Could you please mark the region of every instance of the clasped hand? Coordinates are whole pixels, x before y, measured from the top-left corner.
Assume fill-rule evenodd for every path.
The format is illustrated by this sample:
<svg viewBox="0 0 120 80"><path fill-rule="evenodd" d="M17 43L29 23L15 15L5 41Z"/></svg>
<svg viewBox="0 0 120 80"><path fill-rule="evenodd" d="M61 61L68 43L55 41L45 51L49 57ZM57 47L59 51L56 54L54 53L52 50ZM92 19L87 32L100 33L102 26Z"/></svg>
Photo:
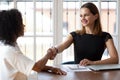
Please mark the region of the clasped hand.
<svg viewBox="0 0 120 80"><path fill-rule="evenodd" d="M47 54L49 54L49 59L52 60L56 57L57 53L55 48L53 47L52 47L47 50Z"/></svg>

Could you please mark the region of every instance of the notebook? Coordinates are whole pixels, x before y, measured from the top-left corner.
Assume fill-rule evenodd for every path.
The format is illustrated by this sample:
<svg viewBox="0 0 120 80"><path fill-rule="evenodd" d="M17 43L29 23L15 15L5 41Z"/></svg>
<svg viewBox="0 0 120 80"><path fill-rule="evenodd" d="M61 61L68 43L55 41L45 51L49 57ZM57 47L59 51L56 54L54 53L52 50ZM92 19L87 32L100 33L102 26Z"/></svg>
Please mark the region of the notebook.
<svg viewBox="0 0 120 80"><path fill-rule="evenodd" d="M99 71L110 70L120 70L120 64L104 64L102 65L95 65L85 66L88 68L95 71Z"/></svg>

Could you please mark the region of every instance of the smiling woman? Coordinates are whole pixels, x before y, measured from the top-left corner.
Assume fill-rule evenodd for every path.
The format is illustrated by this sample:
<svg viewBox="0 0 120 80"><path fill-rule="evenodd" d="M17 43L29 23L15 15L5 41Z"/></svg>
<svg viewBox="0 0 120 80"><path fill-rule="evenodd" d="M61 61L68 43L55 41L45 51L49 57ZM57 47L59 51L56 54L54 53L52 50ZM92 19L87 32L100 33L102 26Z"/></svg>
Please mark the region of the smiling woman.
<svg viewBox="0 0 120 80"><path fill-rule="evenodd" d="M57 47L52 47L48 49L49 53L53 53L55 55L50 59L54 59L57 54L63 51L69 47L73 42L74 45L74 57L75 55L74 63L77 64L84 66L88 65L109 64L117 64L118 62L118 54L116 48L115 48L113 40L111 35L107 32L102 31L102 25L101 27L100 17L98 9L95 5L96 4L90 3L86 3L82 5L80 9L80 20L82 25L82 29L76 30L77 31L72 31L63 42L62 42L55 46ZM105 49L107 49L109 53L110 57L108 58L103 60L101 59ZM56 50L57 48L57 52Z"/></svg>

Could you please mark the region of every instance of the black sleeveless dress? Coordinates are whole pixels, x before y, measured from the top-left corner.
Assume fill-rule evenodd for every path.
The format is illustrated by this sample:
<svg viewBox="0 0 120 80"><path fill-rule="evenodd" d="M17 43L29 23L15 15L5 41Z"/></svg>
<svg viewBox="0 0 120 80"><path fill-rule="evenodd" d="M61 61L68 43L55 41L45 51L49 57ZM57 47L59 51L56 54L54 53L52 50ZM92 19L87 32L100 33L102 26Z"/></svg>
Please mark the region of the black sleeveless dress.
<svg viewBox="0 0 120 80"><path fill-rule="evenodd" d="M81 35L76 33L77 32L72 32L69 34L71 34L73 38L74 48L74 58L75 64L78 64L81 60L85 58L91 60L92 61L101 60L103 54L105 49L106 48L105 43L108 39L112 39L112 37L109 33L105 32L104 33L103 31L101 36L90 34L85 34Z"/></svg>

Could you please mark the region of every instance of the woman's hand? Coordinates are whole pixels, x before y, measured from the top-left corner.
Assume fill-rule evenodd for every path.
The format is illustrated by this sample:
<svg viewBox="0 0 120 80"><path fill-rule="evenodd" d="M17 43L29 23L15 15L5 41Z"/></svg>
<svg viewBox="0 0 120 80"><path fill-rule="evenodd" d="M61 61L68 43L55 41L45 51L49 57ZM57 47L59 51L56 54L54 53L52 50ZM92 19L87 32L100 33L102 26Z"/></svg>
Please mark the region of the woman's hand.
<svg viewBox="0 0 120 80"><path fill-rule="evenodd" d="M54 47L52 47L48 49L47 52L49 55L51 52L52 56L51 55L50 60L52 60L56 57L57 53L56 48Z"/></svg>
<svg viewBox="0 0 120 80"><path fill-rule="evenodd" d="M67 73L59 68L52 68L51 71L52 73L60 75L66 75Z"/></svg>
<svg viewBox="0 0 120 80"><path fill-rule="evenodd" d="M88 65L93 64L93 61L91 61L87 59L82 59L84 60L81 60L79 64L82 66L84 66Z"/></svg>

